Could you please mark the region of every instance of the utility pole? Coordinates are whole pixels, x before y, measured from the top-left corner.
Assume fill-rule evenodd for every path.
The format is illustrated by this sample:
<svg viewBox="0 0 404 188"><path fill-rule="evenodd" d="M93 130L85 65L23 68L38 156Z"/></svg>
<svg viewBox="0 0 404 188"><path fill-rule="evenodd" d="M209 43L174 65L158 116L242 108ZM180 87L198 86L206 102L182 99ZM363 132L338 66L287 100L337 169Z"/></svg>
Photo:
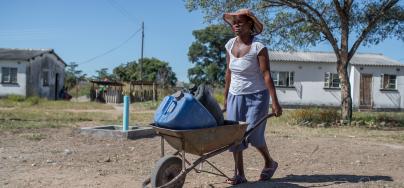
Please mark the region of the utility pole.
<svg viewBox="0 0 404 188"><path fill-rule="evenodd" d="M142 37L141 50L141 54L140 69L140 73L141 89L141 101L143 102L144 97L143 84L143 75L142 70L143 72L142 68L143 70L143 56L144 40L144 23L142 20Z"/></svg>
<svg viewBox="0 0 404 188"><path fill-rule="evenodd" d="M143 78L142 72L143 64L143 56L144 40L144 22L142 22L142 37L141 50L141 54L140 69L140 79L142 82Z"/></svg>

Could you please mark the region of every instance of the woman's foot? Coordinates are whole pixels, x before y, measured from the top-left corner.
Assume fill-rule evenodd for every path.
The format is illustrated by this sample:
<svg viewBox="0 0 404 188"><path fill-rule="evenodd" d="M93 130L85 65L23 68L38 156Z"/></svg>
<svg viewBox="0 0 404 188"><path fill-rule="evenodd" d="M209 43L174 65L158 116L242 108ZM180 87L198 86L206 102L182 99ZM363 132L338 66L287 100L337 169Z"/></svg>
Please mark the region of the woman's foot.
<svg viewBox="0 0 404 188"><path fill-rule="evenodd" d="M226 180L226 183L233 185L237 185L239 184L246 183L247 181L247 179L243 176L237 175L232 178Z"/></svg>
<svg viewBox="0 0 404 188"><path fill-rule="evenodd" d="M273 161L271 165L272 166L268 168L264 168L261 173L260 176L259 182L260 181L266 181L271 179L277 169L278 165L279 164L275 161Z"/></svg>

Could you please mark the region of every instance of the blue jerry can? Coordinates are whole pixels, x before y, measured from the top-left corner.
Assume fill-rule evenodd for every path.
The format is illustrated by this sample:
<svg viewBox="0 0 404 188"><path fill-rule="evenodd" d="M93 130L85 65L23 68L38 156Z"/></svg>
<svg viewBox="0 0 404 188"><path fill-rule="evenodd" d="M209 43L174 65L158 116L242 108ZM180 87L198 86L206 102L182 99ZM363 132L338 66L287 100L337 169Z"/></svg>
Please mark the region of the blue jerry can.
<svg viewBox="0 0 404 188"><path fill-rule="evenodd" d="M155 113L154 118L155 123L157 126L171 129L182 130L203 128L207 128L217 126L216 120L206 108L197 100L189 93L178 92L170 96L166 96L161 103Z"/></svg>

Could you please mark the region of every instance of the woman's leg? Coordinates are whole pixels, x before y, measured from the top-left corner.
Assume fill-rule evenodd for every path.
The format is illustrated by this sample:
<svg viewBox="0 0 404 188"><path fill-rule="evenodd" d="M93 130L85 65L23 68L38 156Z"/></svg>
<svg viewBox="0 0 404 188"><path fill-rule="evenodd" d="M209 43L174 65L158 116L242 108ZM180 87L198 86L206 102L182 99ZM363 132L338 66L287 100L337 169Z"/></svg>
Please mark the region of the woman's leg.
<svg viewBox="0 0 404 188"><path fill-rule="evenodd" d="M269 153L269 151L266 145L261 147L256 147L257 149L263 157L265 161L265 167L263 168L269 168L273 165L272 162L273 164L273 159L271 157Z"/></svg>
<svg viewBox="0 0 404 188"><path fill-rule="evenodd" d="M242 95L233 95L230 93L228 94L227 103L227 118L228 120L239 121L246 121L246 117L247 109L245 102L244 96ZM243 155L242 151L247 148L247 144L243 143L242 144L229 148L229 151L233 153L235 170L234 173L234 177L226 181L229 183L234 185L237 184L242 183L247 181L245 177L244 169L243 164Z"/></svg>
<svg viewBox="0 0 404 188"><path fill-rule="evenodd" d="M258 150L265 160L265 164L263 169L260 175L260 180L269 180L273 175L277 168L277 164L271 157L269 153L265 139L265 135L266 119L260 125L256 125L261 119L267 115L269 106L269 95L267 91L263 91L255 94L248 95L247 100L248 107L247 120L250 124L249 127L250 129L255 126L259 126L251 132L248 138L248 142Z"/></svg>
<svg viewBox="0 0 404 188"><path fill-rule="evenodd" d="M245 178L244 168L243 161L243 152L241 151L236 151L238 152L233 152L233 155L235 163L235 175L233 176L237 177L235 176L240 176Z"/></svg>

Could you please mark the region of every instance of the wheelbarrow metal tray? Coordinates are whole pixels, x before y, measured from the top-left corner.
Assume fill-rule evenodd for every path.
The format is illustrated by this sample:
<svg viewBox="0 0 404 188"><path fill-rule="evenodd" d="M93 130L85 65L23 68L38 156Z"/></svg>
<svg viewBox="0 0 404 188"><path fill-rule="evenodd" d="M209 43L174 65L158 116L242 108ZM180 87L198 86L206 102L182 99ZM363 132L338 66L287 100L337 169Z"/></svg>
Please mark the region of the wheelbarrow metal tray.
<svg viewBox="0 0 404 188"><path fill-rule="evenodd" d="M176 130L163 128L155 126L153 123L152 126L158 135L162 136L172 147L179 151L183 150L187 153L198 155L200 156L204 154L215 150L231 144L240 142L247 128L248 124L244 122L240 122L232 121L225 120L224 125L215 127L199 129L181 130Z"/></svg>

